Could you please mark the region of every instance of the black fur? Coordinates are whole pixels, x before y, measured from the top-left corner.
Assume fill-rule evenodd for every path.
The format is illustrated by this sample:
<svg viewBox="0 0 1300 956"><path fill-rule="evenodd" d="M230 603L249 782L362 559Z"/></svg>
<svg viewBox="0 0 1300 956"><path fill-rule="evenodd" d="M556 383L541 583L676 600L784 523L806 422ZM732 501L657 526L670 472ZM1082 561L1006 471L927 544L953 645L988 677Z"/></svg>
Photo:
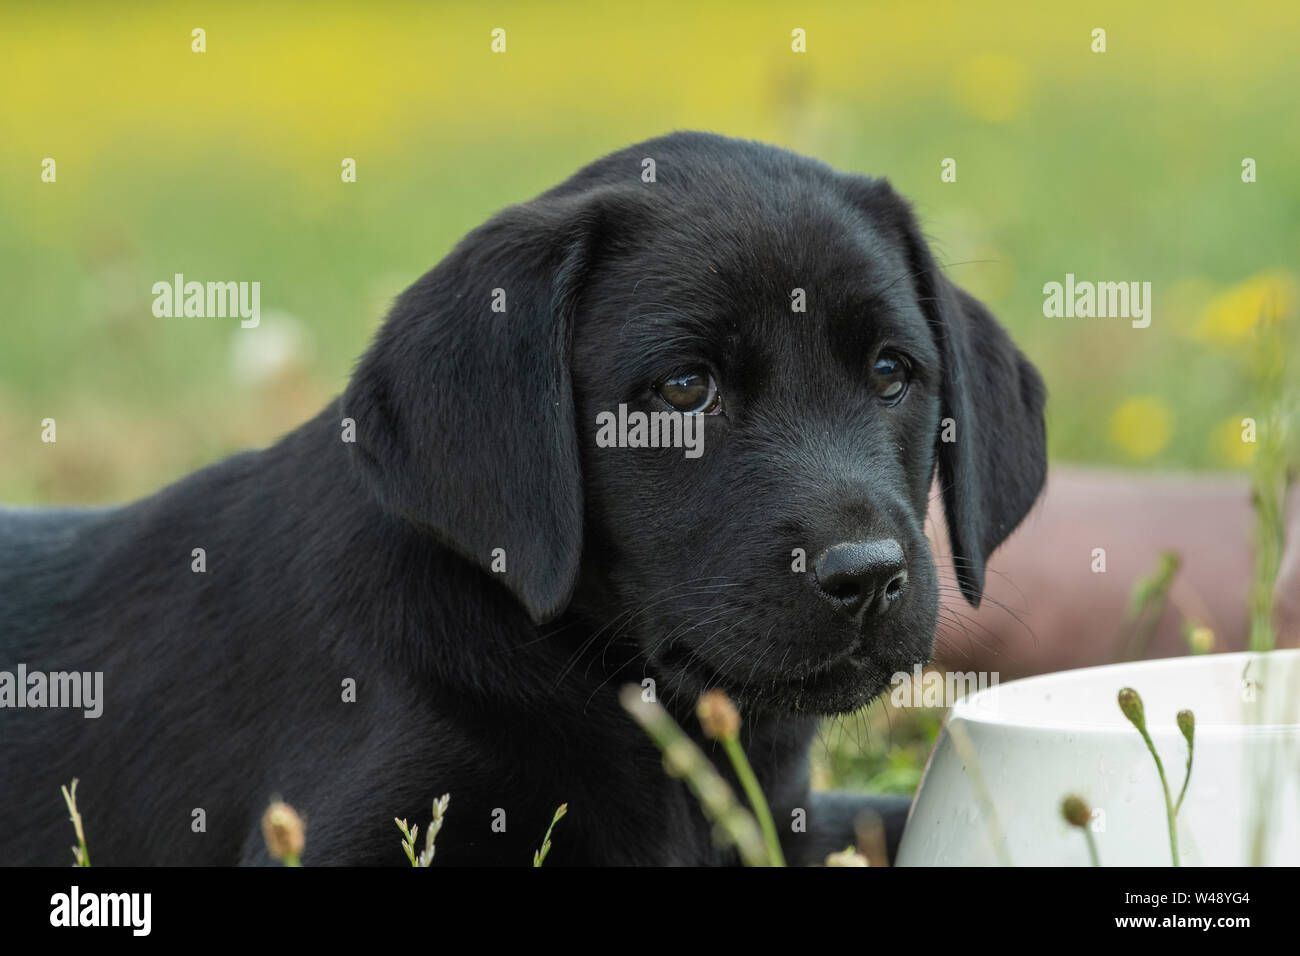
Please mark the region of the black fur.
<svg viewBox="0 0 1300 956"><path fill-rule="evenodd" d="M978 603L985 559L1027 512L1044 480L1043 383L987 311L939 273L906 206L883 181L850 176L777 148L702 134L676 134L619 151L475 230L399 299L340 400L269 449L232 456L130 506L81 512L0 511L0 669L104 671L105 704L99 720L66 710L0 710L0 863L65 864L73 835L58 790L75 776L95 864L267 862L258 820L272 797L284 797L307 819L306 864L404 864L394 816L425 825L434 796L452 794L436 862L528 864L558 803L569 803L549 864L726 864L693 800L616 702L620 685L654 678L661 701L698 737L692 702L704 687L721 684L742 705L745 741L794 861L816 861L849 842L859 798L808 795L805 758L820 715L856 709L930 652L939 600L922 521L937 468L965 594ZM595 415L618 407L664 409L649 386L689 365L714 371L724 412L705 421L705 452L597 447ZM839 615L808 573L792 572L792 552L885 535L901 543L910 579L891 612L859 626ZM914 375L903 401L886 408L867 385L882 344L910 356ZM879 802L896 842L907 801ZM788 832L795 808L809 810L809 833ZM641 182L642 157L656 159L657 183ZM191 571L191 549L206 548L207 573ZM939 441L941 419L955 419L956 442ZM357 680L357 702L341 701L343 679ZM807 312L791 311L792 289L806 290ZM505 289L506 312L492 311L493 289ZM357 442L341 441L345 419L355 420ZM492 570L494 548L505 549L505 573ZM190 828L201 807L207 832Z"/></svg>

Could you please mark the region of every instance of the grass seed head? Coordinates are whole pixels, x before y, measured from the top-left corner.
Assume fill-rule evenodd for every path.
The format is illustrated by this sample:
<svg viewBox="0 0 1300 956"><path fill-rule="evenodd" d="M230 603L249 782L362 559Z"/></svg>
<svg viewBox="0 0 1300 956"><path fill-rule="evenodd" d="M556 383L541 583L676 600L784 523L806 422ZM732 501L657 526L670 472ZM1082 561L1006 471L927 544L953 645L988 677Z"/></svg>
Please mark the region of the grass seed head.
<svg viewBox="0 0 1300 956"><path fill-rule="evenodd" d="M1091 811L1087 803L1077 795L1072 794L1065 797L1062 804L1062 815L1069 824L1075 827L1082 828L1087 826L1091 817Z"/></svg>
<svg viewBox="0 0 1300 956"><path fill-rule="evenodd" d="M1136 690L1127 687L1120 690L1118 694L1118 703L1122 712L1131 723L1140 730L1145 731L1145 717L1142 699Z"/></svg>
<svg viewBox="0 0 1300 956"><path fill-rule="evenodd" d="M271 857L278 861L299 858L305 846L305 829L302 819L292 807L281 801L276 801L269 806L262 819L262 827L265 841Z"/></svg>
<svg viewBox="0 0 1300 956"><path fill-rule="evenodd" d="M727 740L735 738L739 732L741 721L740 716L735 706L726 693L718 689L714 689L703 695L697 705L697 714L706 737L717 740Z"/></svg>

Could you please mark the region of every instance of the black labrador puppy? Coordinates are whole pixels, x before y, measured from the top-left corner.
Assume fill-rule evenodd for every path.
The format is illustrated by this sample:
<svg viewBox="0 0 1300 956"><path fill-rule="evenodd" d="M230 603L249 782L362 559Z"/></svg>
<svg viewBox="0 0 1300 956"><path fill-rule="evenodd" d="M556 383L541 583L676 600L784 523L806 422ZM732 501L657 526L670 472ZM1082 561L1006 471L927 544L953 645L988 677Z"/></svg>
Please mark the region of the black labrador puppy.
<svg viewBox="0 0 1300 956"><path fill-rule="evenodd" d="M595 162L558 187L490 219L400 297L341 398L269 449L238 454L131 505L101 510L6 511L0 519L0 671L102 673L102 713L15 704L13 679L0 712L0 863L65 864L73 834L58 789L75 777L95 864L227 864L268 862L258 820L277 795L304 815L307 864L405 864L394 816L425 824L434 796L451 793L437 864L528 864L558 804L571 808L555 834L552 864L721 864L736 858L716 845L694 800L617 702L620 686L636 683L699 737L693 706L704 689L722 687L743 711L743 737L793 862L815 862L851 841L853 819L869 798L809 793L806 760L820 717L859 708L931 652L938 607L936 575L922 527L936 468L963 594L978 603L986 558L1030 509L1045 478L1044 385L988 311L941 275L905 202L882 180L846 175L780 148L685 132L645 142ZM896 800L876 803L895 842L907 807Z"/></svg>

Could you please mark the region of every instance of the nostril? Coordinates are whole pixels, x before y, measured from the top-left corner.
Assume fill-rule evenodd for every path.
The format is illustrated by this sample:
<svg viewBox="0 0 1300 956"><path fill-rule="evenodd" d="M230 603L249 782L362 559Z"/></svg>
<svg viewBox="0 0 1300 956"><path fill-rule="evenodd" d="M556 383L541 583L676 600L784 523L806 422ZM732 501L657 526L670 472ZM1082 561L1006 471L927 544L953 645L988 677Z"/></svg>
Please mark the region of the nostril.
<svg viewBox="0 0 1300 956"><path fill-rule="evenodd" d="M901 594L907 582L907 575L906 571L901 571L889 581L884 591L884 595L887 601L891 602L897 599Z"/></svg>

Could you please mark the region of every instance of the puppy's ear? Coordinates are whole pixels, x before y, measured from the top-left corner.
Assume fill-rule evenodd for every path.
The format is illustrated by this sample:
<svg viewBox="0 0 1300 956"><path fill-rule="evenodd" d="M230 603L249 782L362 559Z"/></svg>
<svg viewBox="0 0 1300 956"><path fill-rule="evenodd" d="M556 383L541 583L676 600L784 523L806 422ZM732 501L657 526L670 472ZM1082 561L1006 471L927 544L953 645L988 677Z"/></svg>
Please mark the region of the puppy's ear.
<svg viewBox="0 0 1300 956"><path fill-rule="evenodd" d="M569 363L571 314L598 239L599 211L589 197L542 198L506 210L469 234L440 264L401 295L353 376L343 398L343 414L355 420L354 458L385 508L432 534L504 583L539 624L562 612L574 589L581 554L583 498Z"/></svg>
<svg viewBox="0 0 1300 956"><path fill-rule="evenodd" d="M940 428L937 455L955 574L967 600L977 608L982 595L987 557L1011 534L1032 507L1044 485L1047 467L1044 410L1046 391L1039 373L1018 349L1000 325L980 302L948 281L936 269L933 273L931 321L945 364L942 391L943 417L952 419L952 434Z"/></svg>
<svg viewBox="0 0 1300 956"><path fill-rule="evenodd" d="M935 449L956 576L965 598L978 608L983 591L986 560L1026 516L1044 485L1047 467L1044 410L1046 391L1041 377L986 308L972 296L955 286L940 272L907 204L882 180L873 180L867 189L871 211L893 225L902 236L917 293L941 353L943 368L941 395L943 420Z"/></svg>

